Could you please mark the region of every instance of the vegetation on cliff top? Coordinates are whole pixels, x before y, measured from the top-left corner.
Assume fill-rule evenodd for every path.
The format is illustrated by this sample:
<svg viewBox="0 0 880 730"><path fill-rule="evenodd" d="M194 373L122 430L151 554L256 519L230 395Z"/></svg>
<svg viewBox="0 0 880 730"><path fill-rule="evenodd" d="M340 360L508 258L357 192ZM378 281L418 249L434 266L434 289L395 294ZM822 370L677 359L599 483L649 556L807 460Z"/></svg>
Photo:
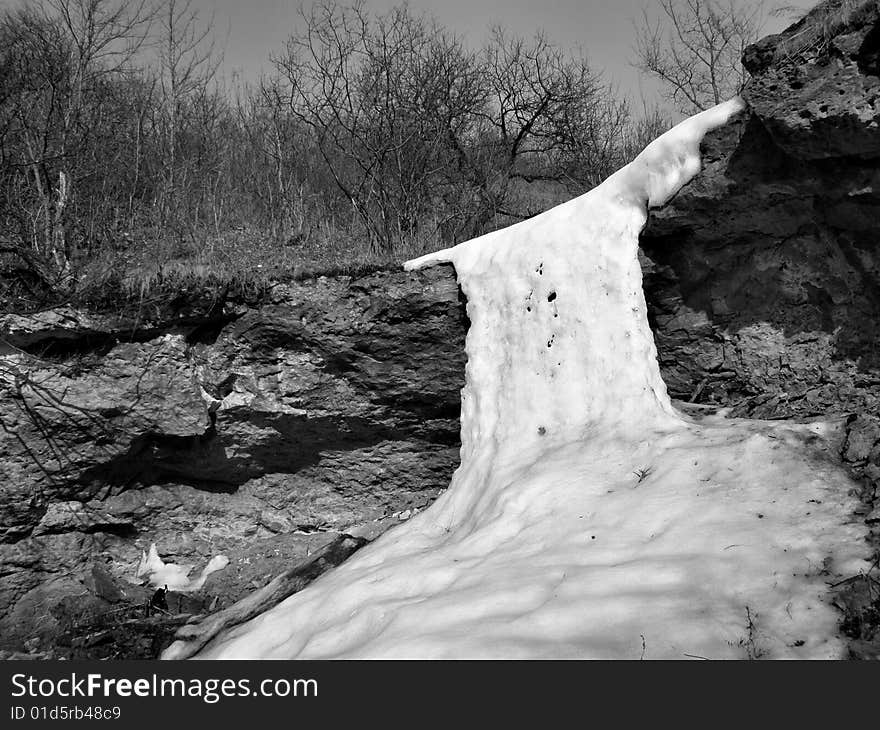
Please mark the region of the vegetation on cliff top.
<svg viewBox="0 0 880 730"><path fill-rule="evenodd" d="M0 250L4 272L0 296L33 306L112 289L137 296L187 280L231 282L245 288L266 279L266 271L291 275L395 263L442 241L460 240L526 217L598 182L628 158L662 123L657 113L639 120L584 58L562 51L541 35L526 41L495 28L482 48L472 51L444 27L401 6L385 14L372 13L361 1L347 7L326 2L304 12L300 31L272 55L272 71L254 85L224 82L218 73L220 57L210 40L210 23L203 23L187 0L168 0L158 5L107 0L42 0L5 11L0 18Z"/></svg>
<svg viewBox="0 0 880 730"><path fill-rule="evenodd" d="M662 113L646 104L638 113L582 55L562 49L541 34L526 40L494 27L480 48L470 48L448 29L402 5L380 15L364 4L317 3L306 9L285 46L270 53L271 70L255 84L224 80L210 20L199 17L189 0L40 0L3 11L0 21L0 299L16 311L66 302L136 300L192 287L249 293L282 278L380 268L524 219L598 184L667 126ZM755 2L736 6L713 0L678 0L664 3L664 24L645 26L635 50L642 68L668 85L676 63L692 76L686 95L688 106L703 108L743 84L737 53L756 36ZM658 66L667 46L674 50L672 65Z"/></svg>

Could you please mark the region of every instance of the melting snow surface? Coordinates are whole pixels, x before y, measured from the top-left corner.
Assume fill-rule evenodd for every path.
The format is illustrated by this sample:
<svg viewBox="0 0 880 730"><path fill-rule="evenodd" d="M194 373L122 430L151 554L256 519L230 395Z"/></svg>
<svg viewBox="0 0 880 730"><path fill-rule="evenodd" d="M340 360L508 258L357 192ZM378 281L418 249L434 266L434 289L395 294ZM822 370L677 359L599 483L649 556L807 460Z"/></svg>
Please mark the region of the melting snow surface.
<svg viewBox="0 0 880 730"><path fill-rule="evenodd" d="M448 490L436 503L273 609L217 638L199 656L232 658L433 657L733 658L760 657L837 657L845 650L837 629L839 616L827 599L827 584L863 569L863 530L851 515L855 505L848 477L809 444L823 439L823 424L791 425L714 418L696 421L674 410L661 379L641 285L636 243L650 205L661 205L700 170L699 142L707 131L725 123L744 106L736 98L685 121L647 147L638 158L591 192L527 221L406 264L411 269L451 260L468 301L466 385L462 392L462 462Z"/></svg>

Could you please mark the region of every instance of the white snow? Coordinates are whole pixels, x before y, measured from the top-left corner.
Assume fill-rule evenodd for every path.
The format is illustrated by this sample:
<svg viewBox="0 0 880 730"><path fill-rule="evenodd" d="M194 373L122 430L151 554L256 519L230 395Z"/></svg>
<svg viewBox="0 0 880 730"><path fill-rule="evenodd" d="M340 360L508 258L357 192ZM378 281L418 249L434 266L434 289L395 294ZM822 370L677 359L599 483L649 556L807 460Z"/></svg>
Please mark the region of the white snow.
<svg viewBox="0 0 880 730"><path fill-rule="evenodd" d="M217 555L211 558L195 580L188 577L194 566L169 563L165 563L159 555L156 544L152 543L148 552L142 552L142 557L136 575L139 580L148 580L150 586L157 588L166 587L169 591L180 592L193 592L201 589L210 574L226 567L230 561L225 555Z"/></svg>
<svg viewBox="0 0 880 730"><path fill-rule="evenodd" d="M452 260L469 305L466 384L462 392L462 462L448 490L439 500L272 610L216 639L200 656L229 658L438 657L730 658L739 657L835 657L843 653L836 610L828 604L827 584L864 568L863 528L852 516L855 503L847 476L814 446L826 437L824 424L797 425L711 418L696 421L677 412L668 399L647 320L636 243L650 205L661 205L698 172L700 138L743 109L736 98L689 119L652 143L636 160L590 192L528 221L408 263L409 269Z"/></svg>

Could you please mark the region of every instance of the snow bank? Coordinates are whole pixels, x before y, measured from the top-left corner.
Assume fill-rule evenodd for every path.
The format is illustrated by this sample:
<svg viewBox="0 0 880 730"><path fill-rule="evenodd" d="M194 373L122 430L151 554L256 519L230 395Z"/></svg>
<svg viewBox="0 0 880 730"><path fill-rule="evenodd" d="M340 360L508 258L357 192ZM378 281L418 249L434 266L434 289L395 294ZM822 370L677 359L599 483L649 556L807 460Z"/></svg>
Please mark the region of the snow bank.
<svg viewBox="0 0 880 730"><path fill-rule="evenodd" d="M837 633L838 616L826 600L827 583L862 569L862 528L852 518L851 482L812 445L823 438L823 427L717 420L695 421L678 414L667 397L646 315L636 245L649 205L661 205L700 170L699 143L706 131L725 123L744 106L738 98L690 118L655 141L634 161L587 194L522 223L408 263L409 269L451 260L468 300L467 383L462 392L462 462L447 492L436 503L274 609L216 639L201 657L571 657L610 658L835 657L844 650Z"/></svg>

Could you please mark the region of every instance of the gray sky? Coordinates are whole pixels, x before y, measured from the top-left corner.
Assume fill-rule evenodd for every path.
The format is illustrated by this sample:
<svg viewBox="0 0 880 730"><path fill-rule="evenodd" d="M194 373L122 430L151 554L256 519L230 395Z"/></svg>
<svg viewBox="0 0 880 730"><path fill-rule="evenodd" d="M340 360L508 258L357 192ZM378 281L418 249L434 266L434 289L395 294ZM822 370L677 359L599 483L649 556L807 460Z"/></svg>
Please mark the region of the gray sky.
<svg viewBox="0 0 880 730"><path fill-rule="evenodd" d="M656 0L408 0L411 9L427 13L475 47L481 44L491 26L499 23L514 34L531 37L538 28L544 30L551 41L563 47L583 49L594 69L604 70L606 81L616 83L621 93L637 101L641 93L653 100L657 87L630 66L634 36L632 21L640 16L643 6L652 16L657 14ZM254 80L269 67L268 54L282 50L286 38L300 26L299 7L310 4L311 0L192 0L192 8L198 11L200 19L206 23L213 15L217 45L224 49L223 75L229 80L235 71L245 80ZM785 17L772 17L769 11L778 6L806 9L816 4L816 0L765 0L767 11L762 35L777 32L792 22ZM369 7L382 12L400 4L399 0L366 0ZM13 6L29 0L0 0L0 8Z"/></svg>
<svg viewBox="0 0 880 730"><path fill-rule="evenodd" d="M640 16L643 6L652 14L657 4L648 0L411 0L409 4L415 11L425 11L473 45L480 45L491 25L500 24L516 34L530 36L538 29L544 29L551 40L562 46L583 48L593 68L605 70L606 80L616 82L621 92L637 100L642 88L646 96L652 96L656 87L649 82L641 81L639 73L630 66L634 36L632 20ZM300 4L310 4L302 0L192 0L203 19L208 19L213 11L219 41L225 45L225 72L228 79L233 70L237 70L248 80L258 77L261 69L268 68L268 54L281 50L286 39L298 26ZM767 12L763 35L779 31L791 22L785 18L773 17ZM816 0L767 1L768 10L780 5L809 9ZM369 7L383 11L400 3L393 0L366 0Z"/></svg>

